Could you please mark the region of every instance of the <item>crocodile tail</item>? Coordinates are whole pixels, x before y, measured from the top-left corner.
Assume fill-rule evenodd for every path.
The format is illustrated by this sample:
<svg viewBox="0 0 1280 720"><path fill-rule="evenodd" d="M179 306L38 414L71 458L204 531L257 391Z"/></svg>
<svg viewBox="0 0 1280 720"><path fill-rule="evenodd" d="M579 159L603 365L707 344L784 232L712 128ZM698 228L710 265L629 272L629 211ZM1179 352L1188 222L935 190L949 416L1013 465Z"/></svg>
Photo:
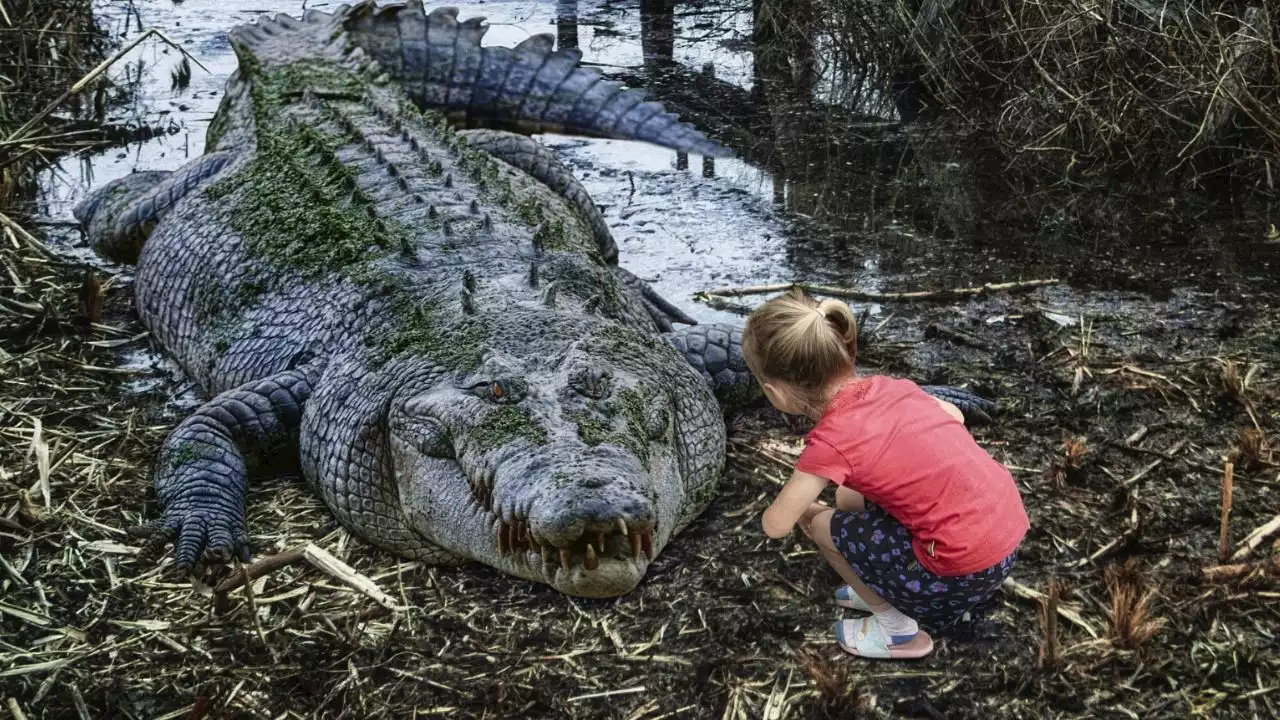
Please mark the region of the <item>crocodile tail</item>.
<svg viewBox="0 0 1280 720"><path fill-rule="evenodd" d="M554 50L554 35L536 34L512 48L480 45L487 28L481 16L458 22L456 7L442 7L426 13L420 0L379 8L371 0L367 0L340 12L347 47L370 57L423 108L439 110L470 127L487 126L527 133L553 132L603 138L638 140L686 152L715 157L727 156L729 151L671 113L658 102L646 101L643 92L606 79L599 70L581 66L581 52L576 49Z"/></svg>

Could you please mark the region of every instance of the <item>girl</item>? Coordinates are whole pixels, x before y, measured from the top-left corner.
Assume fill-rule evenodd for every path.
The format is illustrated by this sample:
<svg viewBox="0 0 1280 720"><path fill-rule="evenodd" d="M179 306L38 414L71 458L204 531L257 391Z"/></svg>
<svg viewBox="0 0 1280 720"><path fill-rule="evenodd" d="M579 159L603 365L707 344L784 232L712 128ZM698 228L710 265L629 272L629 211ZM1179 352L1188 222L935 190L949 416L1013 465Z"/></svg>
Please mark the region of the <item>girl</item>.
<svg viewBox="0 0 1280 720"><path fill-rule="evenodd" d="M1013 568L1015 552L1030 524L1011 474L976 443L965 428L962 413L952 404L931 396L910 380L855 375L856 333L854 314L845 303L831 299L817 303L797 291L767 302L750 316L742 339L745 359L773 406L785 413L806 415L816 421L791 477L762 518L765 534L780 540L797 524L817 544L830 565L848 584L835 592L836 604L871 614L860 620L842 620L834 630L840 647L853 655L876 658L919 658L933 651L932 638L918 627L944 630L995 593ZM837 485L835 510L816 501L829 482Z"/></svg>

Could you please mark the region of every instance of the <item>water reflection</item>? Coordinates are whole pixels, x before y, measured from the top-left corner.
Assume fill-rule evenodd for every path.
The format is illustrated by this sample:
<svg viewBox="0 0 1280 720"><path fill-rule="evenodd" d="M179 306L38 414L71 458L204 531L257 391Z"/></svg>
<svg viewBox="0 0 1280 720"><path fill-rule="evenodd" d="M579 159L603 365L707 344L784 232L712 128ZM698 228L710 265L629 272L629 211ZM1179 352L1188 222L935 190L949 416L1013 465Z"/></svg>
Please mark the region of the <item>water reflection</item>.
<svg viewBox="0 0 1280 720"><path fill-rule="evenodd" d="M870 266L910 284L949 284L998 280L1029 273L1063 277L1088 287L1143 287L1218 280L1223 274L1257 273L1276 260L1277 248L1250 241L1231 243L1231 233L1261 233L1267 226L1259 217L1234 217L1230 208L1200 207L1178 214L1169 202L1073 190L1059 178L1016 177L1007 171L1008 160L991 138L968 128L948 128L920 117L911 81L884 51L833 53L832 30L847 20L824 16L811 0L751 0L750 12L751 82L738 83L718 78L715 66L696 68L674 60L678 47L674 4L669 0L640 0L644 70L617 73L716 136L773 178L771 200L795 222L788 236L788 259L802 276L857 281ZM1193 207L1201 199L1193 197L1177 201Z"/></svg>

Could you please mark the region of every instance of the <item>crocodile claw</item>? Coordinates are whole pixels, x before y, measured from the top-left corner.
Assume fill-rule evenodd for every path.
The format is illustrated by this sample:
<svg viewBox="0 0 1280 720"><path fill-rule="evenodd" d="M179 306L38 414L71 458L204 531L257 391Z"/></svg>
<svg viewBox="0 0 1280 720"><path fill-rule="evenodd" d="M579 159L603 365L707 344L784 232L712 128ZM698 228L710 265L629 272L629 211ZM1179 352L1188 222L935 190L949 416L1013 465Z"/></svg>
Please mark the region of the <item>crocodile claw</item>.
<svg viewBox="0 0 1280 720"><path fill-rule="evenodd" d="M920 387L925 392L933 396L951 403L957 407L964 416L967 425L988 425L994 422L991 416L997 409L996 403L959 388L948 386L929 385Z"/></svg>
<svg viewBox="0 0 1280 720"><path fill-rule="evenodd" d="M140 550L140 557L159 560L169 545L175 546L175 565L184 572L192 570L198 566L228 565L234 557L243 562L250 561L249 545L243 522L213 516L208 513L183 513L167 510L163 519L132 528L127 531L128 535L146 539Z"/></svg>
<svg viewBox="0 0 1280 720"><path fill-rule="evenodd" d="M641 279L626 269L616 266L613 269L619 280L641 300L645 308L657 327L660 333L667 333L673 330L673 323L679 323L687 325L696 325L697 321L685 313L653 290L649 283Z"/></svg>

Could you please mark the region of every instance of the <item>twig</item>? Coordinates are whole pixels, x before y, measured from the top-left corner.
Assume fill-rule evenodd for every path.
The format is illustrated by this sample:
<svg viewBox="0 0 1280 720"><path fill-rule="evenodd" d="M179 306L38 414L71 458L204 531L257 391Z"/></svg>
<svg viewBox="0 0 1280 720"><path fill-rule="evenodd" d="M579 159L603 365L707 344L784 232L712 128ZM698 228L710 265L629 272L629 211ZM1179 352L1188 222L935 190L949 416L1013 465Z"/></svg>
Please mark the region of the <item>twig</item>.
<svg viewBox="0 0 1280 720"><path fill-rule="evenodd" d="M238 574L243 580L242 584L250 617L261 642L271 653L274 658L275 654L268 642L258 615L257 605L253 590L253 583L248 577L248 569L237 560L236 565L239 572Z"/></svg>
<svg viewBox="0 0 1280 720"><path fill-rule="evenodd" d="M381 590L375 582L313 543L308 543L264 559L223 580L215 589L215 593L226 593L271 572L304 559L312 566L371 598L389 610L397 612L402 610L389 595Z"/></svg>
<svg viewBox="0 0 1280 720"><path fill-rule="evenodd" d="M1153 470L1168 459L1171 459L1188 444L1188 440L1184 439L1179 441L1167 451L1163 455L1142 468L1136 473L1121 484L1121 489L1127 489L1131 487Z"/></svg>
<svg viewBox="0 0 1280 720"><path fill-rule="evenodd" d="M8 229L30 246L34 250L48 259L58 259L58 257L49 247L29 233L17 223L0 211L0 225Z"/></svg>
<svg viewBox="0 0 1280 720"><path fill-rule="evenodd" d="M127 54L149 37L154 36L177 50L204 70L210 72L198 60L159 29L153 28L144 32L115 54L102 62L10 135L6 140L10 143L23 138L43 120L71 96L81 91L91 82L101 75L123 56Z"/></svg>
<svg viewBox="0 0 1280 720"><path fill-rule="evenodd" d="M1059 603L1057 610L1059 615L1084 630L1096 640L1100 637L1098 631L1087 621L1083 617L1078 610ZM1004 581L1002 588L1011 593L1016 597L1041 603L1047 599L1044 594L1017 582L1011 578Z"/></svg>
<svg viewBox="0 0 1280 720"><path fill-rule="evenodd" d="M1238 579L1259 571L1280 573L1280 553L1267 559L1256 562L1214 566L1202 569L1203 579L1210 583L1223 582Z"/></svg>
<svg viewBox="0 0 1280 720"><path fill-rule="evenodd" d="M301 549L310 564L371 598L391 611L396 612L403 610L396 604L394 599L383 591L370 579L318 546L309 543Z"/></svg>
<svg viewBox="0 0 1280 720"><path fill-rule="evenodd" d="M957 288L944 290L889 293L866 291L807 283L776 284L708 290L694 294L700 299L718 297L736 297L784 292L796 288L812 294L864 301L924 301L956 299L983 295L998 292L1016 291L1058 284L1059 279L1043 279L982 285L977 287Z"/></svg>
<svg viewBox="0 0 1280 720"><path fill-rule="evenodd" d="M1223 474L1220 531L1219 562L1224 563L1229 559L1230 547L1229 519L1232 501L1234 470L1234 464L1228 460L1225 465Z"/></svg>
<svg viewBox="0 0 1280 720"><path fill-rule="evenodd" d="M281 568L295 563L304 559L303 548L297 547L267 557L243 569L242 573L233 574L225 579L214 588L214 593L226 593L236 589L246 582L250 582Z"/></svg>
<svg viewBox="0 0 1280 720"><path fill-rule="evenodd" d="M1240 561L1272 535L1280 531L1280 514L1264 524L1257 528L1247 536L1231 559L1235 561Z"/></svg>

